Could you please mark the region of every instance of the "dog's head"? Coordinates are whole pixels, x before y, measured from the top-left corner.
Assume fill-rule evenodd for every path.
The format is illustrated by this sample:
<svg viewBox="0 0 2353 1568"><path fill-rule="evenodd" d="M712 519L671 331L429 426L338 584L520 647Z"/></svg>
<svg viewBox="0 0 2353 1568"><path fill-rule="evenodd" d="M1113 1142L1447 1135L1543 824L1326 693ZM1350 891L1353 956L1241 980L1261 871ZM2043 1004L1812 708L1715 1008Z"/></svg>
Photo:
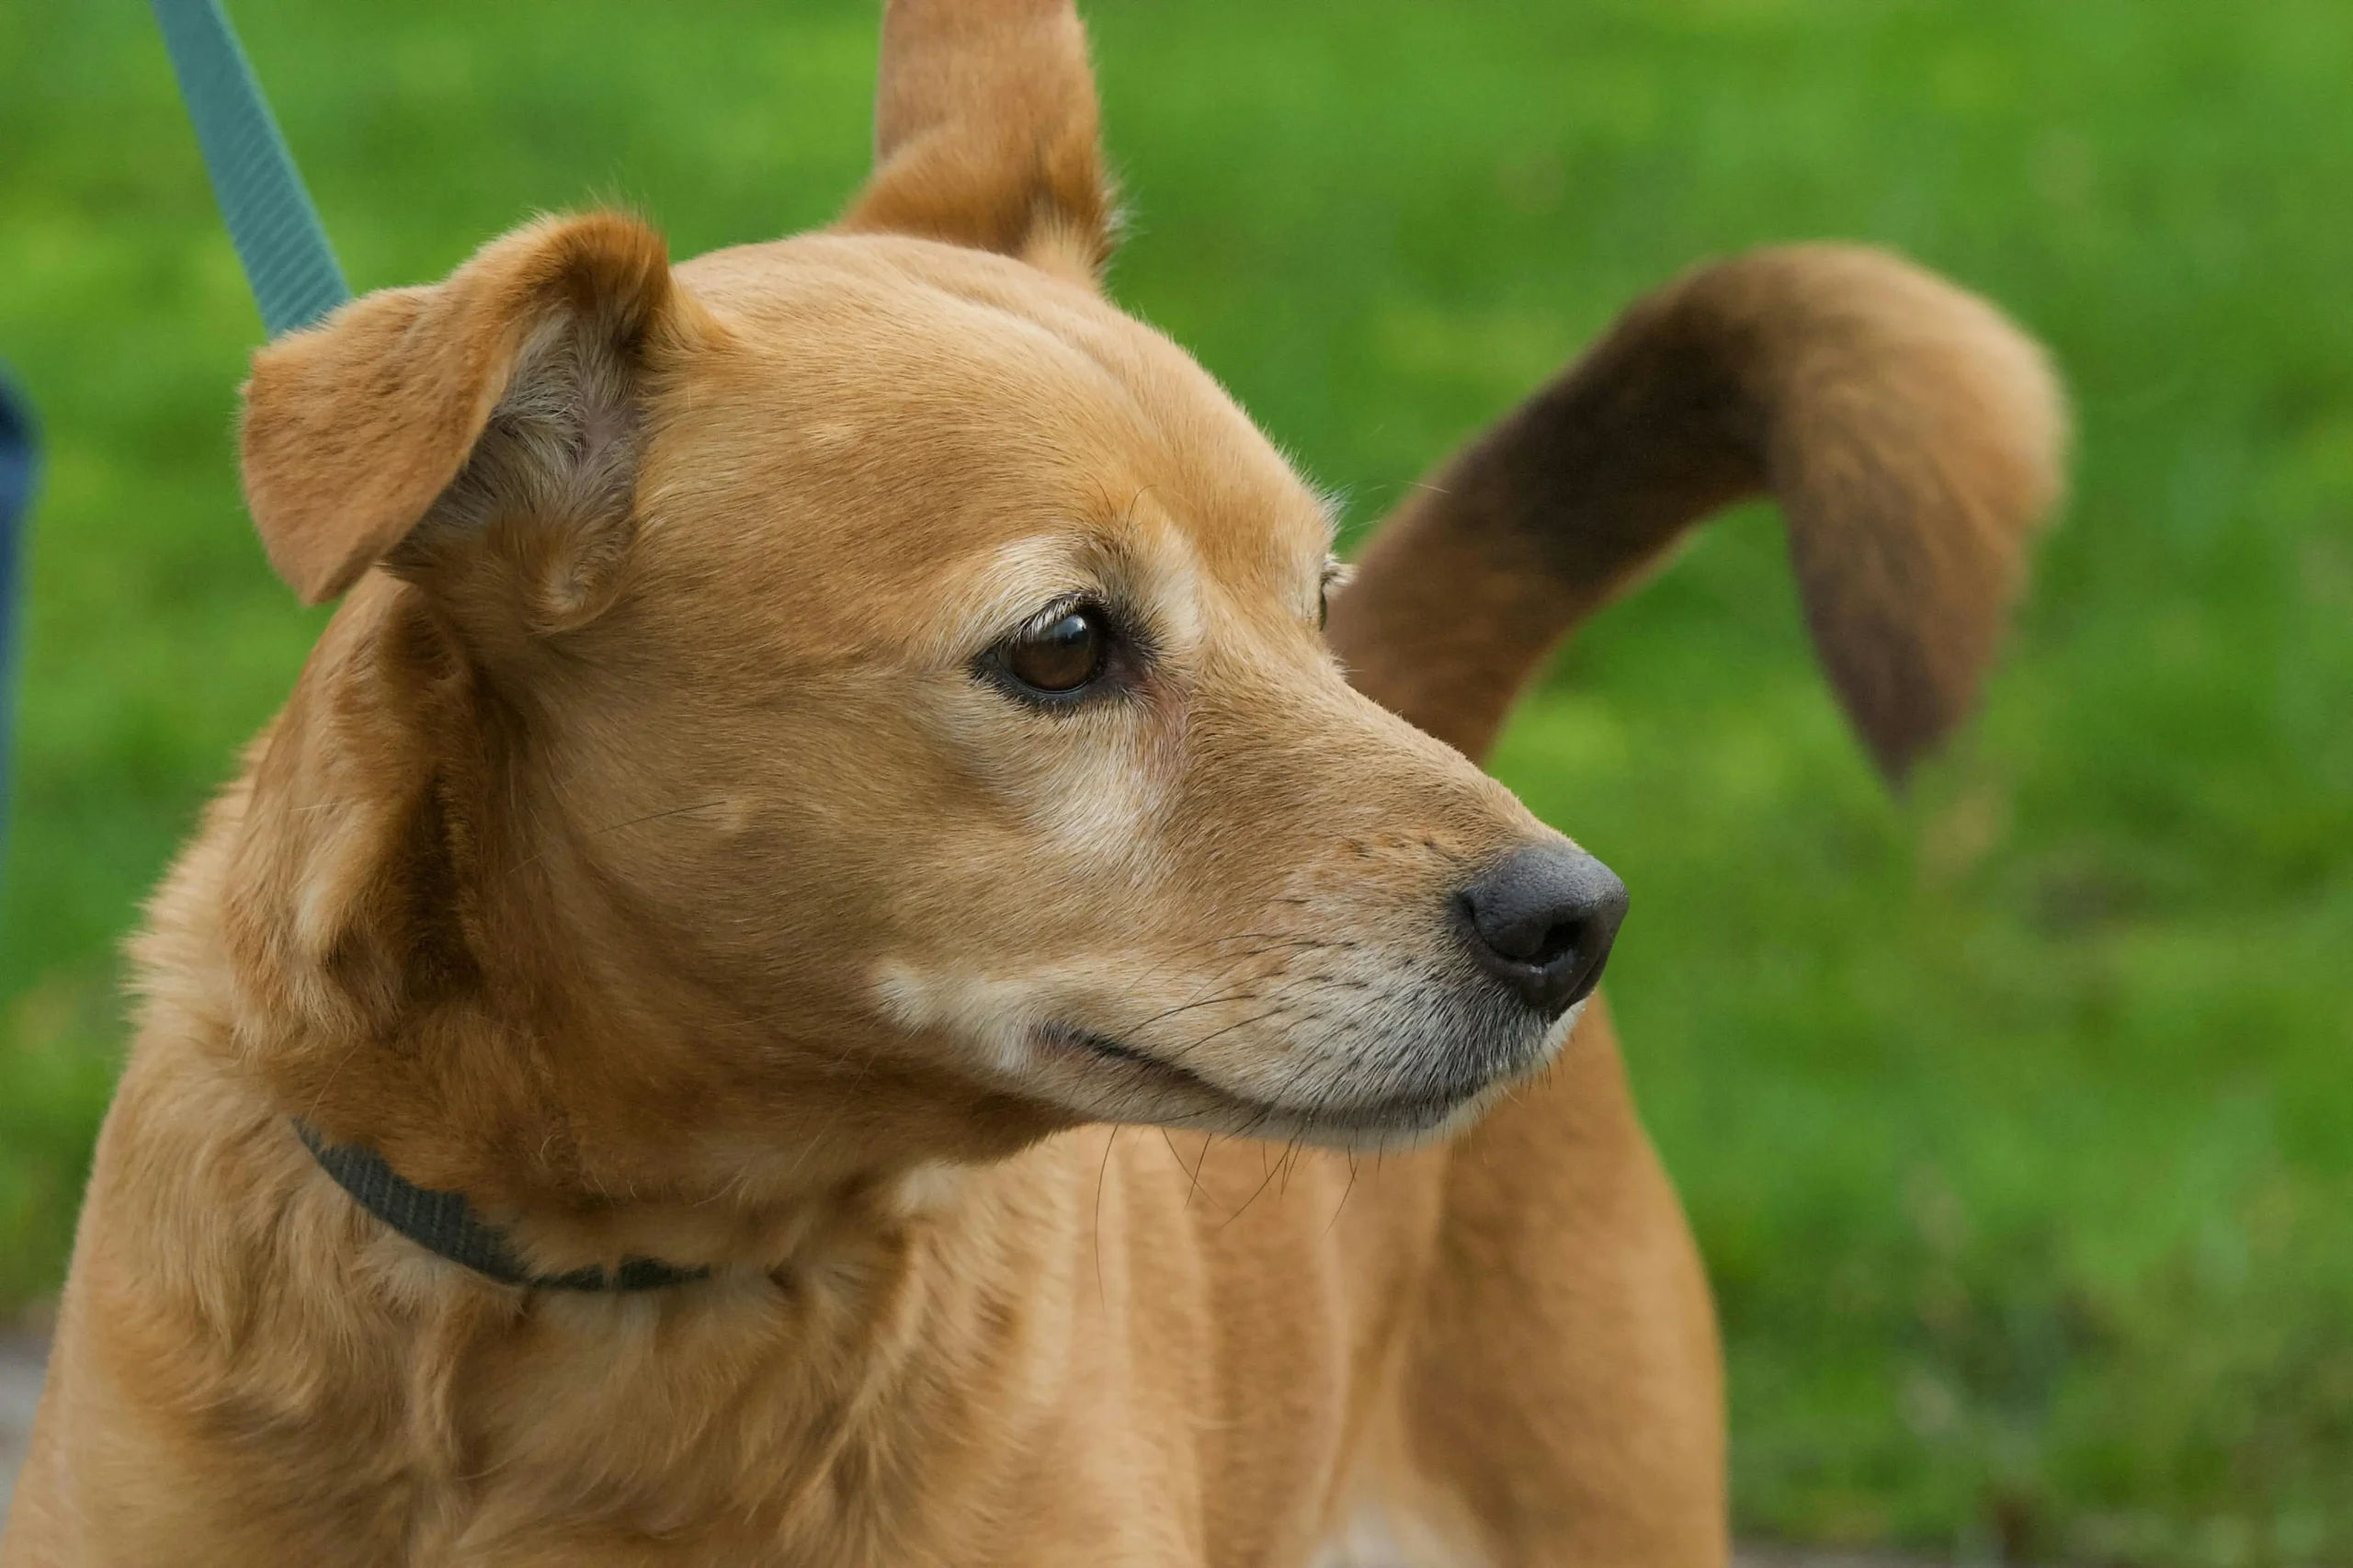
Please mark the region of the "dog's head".
<svg viewBox="0 0 2353 1568"><path fill-rule="evenodd" d="M657 236L623 216L542 222L493 244L440 286L371 295L258 357L244 424L245 484L270 557L307 597L352 592L258 763L237 842L231 937L248 1016L284 1020L283 1083L334 1130L387 1143L467 1117L517 1139L558 1124L566 1158L597 1165L603 1141L668 1139L676 1165L631 1154L627 1180L723 1181L808 1153L979 1154L1082 1119L1146 1122L1355 1145L1428 1135L1547 1059L1598 974L1624 903L1618 882L1457 754L1352 691L1318 629L1334 567L1331 511L1190 358L1097 293L1108 220L1080 34L1060 5L901 4L888 23L880 173L839 230L668 265Z"/></svg>

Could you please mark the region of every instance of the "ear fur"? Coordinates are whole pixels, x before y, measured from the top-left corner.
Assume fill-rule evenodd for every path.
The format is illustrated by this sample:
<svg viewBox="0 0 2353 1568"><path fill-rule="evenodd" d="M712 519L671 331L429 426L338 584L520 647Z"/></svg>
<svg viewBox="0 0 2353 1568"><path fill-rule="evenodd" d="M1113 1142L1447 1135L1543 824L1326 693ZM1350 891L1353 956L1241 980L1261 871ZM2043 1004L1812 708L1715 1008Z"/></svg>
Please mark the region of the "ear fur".
<svg viewBox="0 0 2353 1568"><path fill-rule="evenodd" d="M890 0L885 12L876 119L877 171L840 224L845 230L908 233L1009 255L1082 281L1094 282L1116 238L1114 201L1098 147L1098 113L1083 28L1071 0Z"/></svg>
<svg viewBox="0 0 2353 1568"><path fill-rule="evenodd" d="M538 565L544 619L575 618L587 589L580 572L616 551L611 513L625 523L638 425L635 385L653 338L678 313L663 239L642 222L618 213L540 221L492 243L439 286L386 290L352 301L316 327L278 340L257 353L244 395L241 460L248 506L273 566L307 603L341 594L369 567L401 551L418 567L435 539L480 538L505 508L565 522L576 537Z"/></svg>

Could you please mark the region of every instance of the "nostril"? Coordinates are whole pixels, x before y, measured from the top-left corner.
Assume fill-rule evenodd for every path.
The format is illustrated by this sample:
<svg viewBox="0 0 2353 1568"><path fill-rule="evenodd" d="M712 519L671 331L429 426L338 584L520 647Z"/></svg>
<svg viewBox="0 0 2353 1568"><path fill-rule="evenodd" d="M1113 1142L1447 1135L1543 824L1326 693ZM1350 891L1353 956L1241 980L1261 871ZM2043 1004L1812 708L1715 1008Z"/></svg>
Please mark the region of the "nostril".
<svg viewBox="0 0 2353 1568"><path fill-rule="evenodd" d="M1496 862L1457 896L1468 945L1483 968L1535 1008L1556 1013L1589 993L1597 981L1628 903L1622 882L1599 861L1563 841L1524 846Z"/></svg>
<svg viewBox="0 0 2353 1568"><path fill-rule="evenodd" d="M1537 967L1547 967L1574 953L1583 945L1587 933L1587 924L1582 916L1573 916L1564 920L1556 920L1544 926L1525 960Z"/></svg>
<svg viewBox="0 0 2353 1568"><path fill-rule="evenodd" d="M1547 907L1521 913L1509 908L1509 901L1467 892L1458 896L1466 917L1482 941L1495 955L1513 962L1544 968L1573 952L1579 945L1587 923L1580 913L1564 914Z"/></svg>

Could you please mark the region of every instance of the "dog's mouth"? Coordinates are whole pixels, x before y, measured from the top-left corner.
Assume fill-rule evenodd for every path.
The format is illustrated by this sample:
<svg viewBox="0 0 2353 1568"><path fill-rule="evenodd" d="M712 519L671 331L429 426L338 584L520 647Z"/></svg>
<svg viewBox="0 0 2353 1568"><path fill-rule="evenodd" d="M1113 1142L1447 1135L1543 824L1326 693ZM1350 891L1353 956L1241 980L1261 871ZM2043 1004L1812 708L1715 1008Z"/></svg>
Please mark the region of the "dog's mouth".
<svg viewBox="0 0 2353 1568"><path fill-rule="evenodd" d="M1080 1068L1090 1081L1089 1110L1124 1119L1191 1127L1245 1137L1292 1138L1347 1146L1419 1140L1442 1131L1488 1102L1510 1080L1511 1074L1466 1076L1410 1094L1354 1098L1328 1093L1296 1097L1256 1096L1227 1087L1182 1064L1167 1062L1111 1037L1072 1026L1050 1023L1033 1031L1040 1056L1059 1066Z"/></svg>

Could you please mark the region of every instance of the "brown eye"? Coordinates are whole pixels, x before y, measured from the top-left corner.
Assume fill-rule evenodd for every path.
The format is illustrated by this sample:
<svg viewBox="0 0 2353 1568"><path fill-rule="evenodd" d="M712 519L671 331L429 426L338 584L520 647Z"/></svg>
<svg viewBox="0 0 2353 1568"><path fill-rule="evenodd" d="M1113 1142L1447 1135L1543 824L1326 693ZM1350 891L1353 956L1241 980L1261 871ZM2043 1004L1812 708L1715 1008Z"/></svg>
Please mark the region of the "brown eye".
<svg viewBox="0 0 2353 1568"><path fill-rule="evenodd" d="M1069 694L1090 683L1102 673L1108 640L1101 611L1082 606L1022 633L1005 647L1005 666L1021 684L1045 694Z"/></svg>

